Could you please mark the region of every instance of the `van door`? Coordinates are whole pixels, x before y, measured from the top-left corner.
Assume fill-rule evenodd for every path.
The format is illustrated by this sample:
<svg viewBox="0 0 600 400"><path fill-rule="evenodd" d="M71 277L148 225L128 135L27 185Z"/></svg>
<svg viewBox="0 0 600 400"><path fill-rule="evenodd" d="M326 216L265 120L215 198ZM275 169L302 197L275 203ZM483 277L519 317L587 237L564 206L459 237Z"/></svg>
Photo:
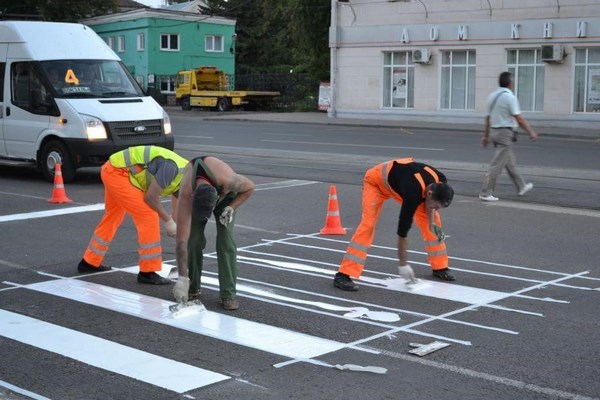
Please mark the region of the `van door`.
<svg viewBox="0 0 600 400"><path fill-rule="evenodd" d="M50 121L49 115L52 103L49 92L40 77L32 62L13 62L6 65L10 70L10 99L5 99L4 132L4 139L7 155L16 158L34 160L36 156L36 144L39 136L49 127Z"/></svg>
<svg viewBox="0 0 600 400"><path fill-rule="evenodd" d="M6 150L4 142L3 124L5 110L4 110L5 84L5 74L6 58L8 46L6 43L0 43L0 156L6 155Z"/></svg>

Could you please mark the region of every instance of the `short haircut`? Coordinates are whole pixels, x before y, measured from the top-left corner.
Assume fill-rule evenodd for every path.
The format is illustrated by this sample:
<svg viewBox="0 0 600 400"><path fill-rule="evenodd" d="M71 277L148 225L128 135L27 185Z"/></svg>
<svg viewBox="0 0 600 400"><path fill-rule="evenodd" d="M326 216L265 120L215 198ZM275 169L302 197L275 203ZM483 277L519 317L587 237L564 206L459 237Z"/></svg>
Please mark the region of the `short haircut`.
<svg viewBox="0 0 600 400"><path fill-rule="evenodd" d="M513 76L511 72L505 71L500 74L499 79L499 86L505 88L509 86L513 81Z"/></svg>
<svg viewBox="0 0 600 400"><path fill-rule="evenodd" d="M431 189L432 191L432 199L440 202L443 208L447 207L451 204L454 195L454 191L452 187L446 183L442 182L437 182L439 183L434 183Z"/></svg>
<svg viewBox="0 0 600 400"><path fill-rule="evenodd" d="M211 184L200 184L194 191L192 206L192 213L193 219L204 221L208 220L217 202L217 191Z"/></svg>

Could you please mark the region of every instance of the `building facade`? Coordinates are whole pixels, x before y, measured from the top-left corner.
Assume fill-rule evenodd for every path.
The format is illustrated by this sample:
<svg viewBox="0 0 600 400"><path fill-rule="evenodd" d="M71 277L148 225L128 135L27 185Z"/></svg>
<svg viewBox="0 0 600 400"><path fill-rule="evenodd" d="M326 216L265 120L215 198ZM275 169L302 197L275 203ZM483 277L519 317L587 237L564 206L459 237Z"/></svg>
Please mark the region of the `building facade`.
<svg viewBox="0 0 600 400"><path fill-rule="evenodd" d="M166 94L174 92L177 72L201 66L214 66L231 75L235 75L235 20L192 13L162 9L143 8L122 13L93 18L82 21L102 37L117 54L143 88L155 88Z"/></svg>
<svg viewBox="0 0 600 400"><path fill-rule="evenodd" d="M426 119L439 122L482 123L488 94L498 87L498 75L503 71L512 71L515 79L514 90L520 102L523 113L533 124L595 129L600 122L600 2L585 0L350 0L332 0L332 19L330 31L331 66L331 104L328 115L336 117L418 120Z"/></svg>

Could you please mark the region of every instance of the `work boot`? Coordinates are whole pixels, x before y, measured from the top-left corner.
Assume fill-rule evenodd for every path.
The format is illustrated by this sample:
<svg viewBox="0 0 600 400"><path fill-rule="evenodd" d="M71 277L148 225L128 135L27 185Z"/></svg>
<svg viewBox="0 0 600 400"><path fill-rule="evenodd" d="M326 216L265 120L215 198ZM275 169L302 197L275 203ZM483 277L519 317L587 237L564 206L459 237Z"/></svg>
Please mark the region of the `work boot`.
<svg viewBox="0 0 600 400"><path fill-rule="evenodd" d="M238 301L234 298L222 298L221 300L223 309L230 311L237 310L239 307Z"/></svg>
<svg viewBox="0 0 600 400"><path fill-rule="evenodd" d="M78 272L83 273L91 273L108 271L112 269L110 266L106 266L101 264L98 268L90 264L83 259L82 259L78 265L77 270L78 268Z"/></svg>
<svg viewBox="0 0 600 400"><path fill-rule="evenodd" d="M435 277L445 281L455 281L456 279L453 273L447 268L443 269L437 270L432 270L432 275Z"/></svg>
<svg viewBox="0 0 600 400"><path fill-rule="evenodd" d="M333 286L346 291L358 291L359 287L352 280L348 275L339 272L334 276Z"/></svg>
<svg viewBox="0 0 600 400"><path fill-rule="evenodd" d="M188 301L192 301L196 300L201 301L201 290L198 290L196 291L191 292L193 291L188 292Z"/></svg>
<svg viewBox="0 0 600 400"><path fill-rule="evenodd" d="M139 272L137 278L138 283L157 285L167 285L172 283L172 281L168 279L162 277L158 274L154 272Z"/></svg>

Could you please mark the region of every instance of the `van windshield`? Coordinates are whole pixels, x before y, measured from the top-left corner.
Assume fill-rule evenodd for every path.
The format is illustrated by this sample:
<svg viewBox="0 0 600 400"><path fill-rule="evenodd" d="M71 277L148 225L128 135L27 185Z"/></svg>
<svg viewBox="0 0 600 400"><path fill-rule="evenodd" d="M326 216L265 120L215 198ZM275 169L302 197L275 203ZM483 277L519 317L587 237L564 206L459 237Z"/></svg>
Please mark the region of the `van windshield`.
<svg viewBox="0 0 600 400"><path fill-rule="evenodd" d="M41 70L54 90L56 98L94 98L143 96L145 94L122 63L114 60L54 60L40 62Z"/></svg>

